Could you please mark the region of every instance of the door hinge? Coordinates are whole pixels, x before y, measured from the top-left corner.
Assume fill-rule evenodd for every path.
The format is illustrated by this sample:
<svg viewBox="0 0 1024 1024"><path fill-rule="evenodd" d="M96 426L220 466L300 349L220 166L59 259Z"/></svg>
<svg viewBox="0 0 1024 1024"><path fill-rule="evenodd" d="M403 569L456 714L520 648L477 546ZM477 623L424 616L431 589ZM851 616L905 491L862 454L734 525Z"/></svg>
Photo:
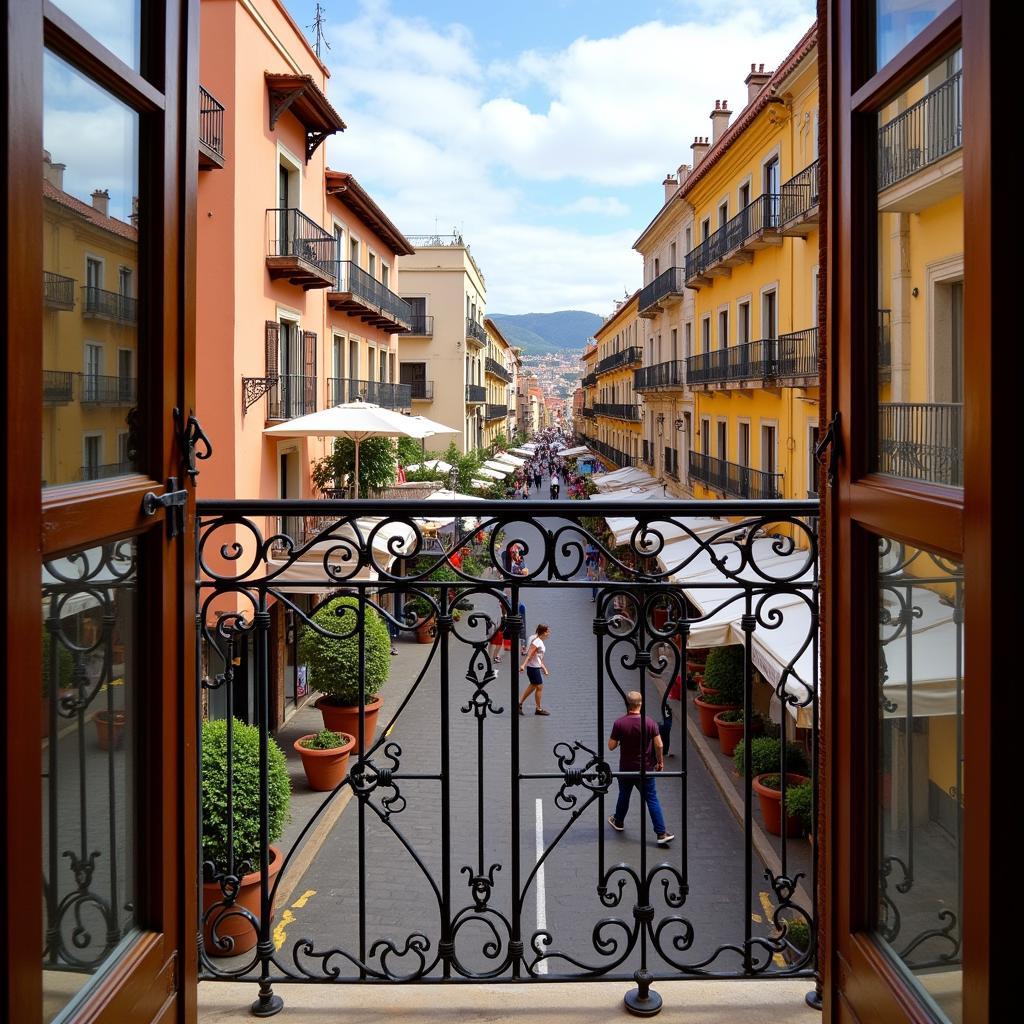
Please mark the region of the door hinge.
<svg viewBox="0 0 1024 1024"><path fill-rule="evenodd" d="M188 491L184 489L177 489L178 481L174 476L167 479L166 492L158 496L155 492L148 492L143 496L142 505L142 510L145 515L154 516L160 508L165 509L166 513L167 532L168 538L175 538L183 531L185 511L188 495Z"/></svg>
<svg viewBox="0 0 1024 1024"><path fill-rule="evenodd" d="M173 412L175 421L179 426L179 439L185 463L185 471L194 484L199 471L196 467L196 460L206 460L212 456L212 445L193 412L186 419L179 408L175 408ZM204 450L198 452L195 447L200 443L204 446Z"/></svg>
<svg viewBox="0 0 1024 1024"><path fill-rule="evenodd" d="M823 436L815 447L814 454L817 464L823 464L824 457L827 451L829 455L826 472L826 481L829 487L834 485L838 460L842 459L842 441L839 427L840 419L840 413L836 410Z"/></svg>

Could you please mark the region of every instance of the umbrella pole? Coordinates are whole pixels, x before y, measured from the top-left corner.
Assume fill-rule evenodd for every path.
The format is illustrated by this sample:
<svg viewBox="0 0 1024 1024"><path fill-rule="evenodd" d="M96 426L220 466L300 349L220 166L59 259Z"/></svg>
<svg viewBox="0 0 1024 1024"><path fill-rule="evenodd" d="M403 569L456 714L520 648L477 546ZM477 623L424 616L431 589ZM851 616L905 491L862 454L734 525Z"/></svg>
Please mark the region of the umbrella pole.
<svg viewBox="0 0 1024 1024"><path fill-rule="evenodd" d="M359 495L359 463L360 441L357 437L355 440L355 476L354 491L355 497L358 501Z"/></svg>

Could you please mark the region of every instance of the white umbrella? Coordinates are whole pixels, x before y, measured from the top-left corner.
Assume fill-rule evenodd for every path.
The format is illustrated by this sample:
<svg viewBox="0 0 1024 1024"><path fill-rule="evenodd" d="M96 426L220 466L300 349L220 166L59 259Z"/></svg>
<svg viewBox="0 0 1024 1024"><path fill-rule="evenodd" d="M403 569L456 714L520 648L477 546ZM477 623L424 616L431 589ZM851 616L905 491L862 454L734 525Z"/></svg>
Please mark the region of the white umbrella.
<svg viewBox="0 0 1024 1024"><path fill-rule="evenodd" d="M497 471L484 467L480 467L477 471L480 477L486 477L492 480L503 480L507 473Z"/></svg>
<svg viewBox="0 0 1024 1024"><path fill-rule="evenodd" d="M493 460L488 460L483 463L483 469L490 470L503 476L507 475L513 472L513 467L505 463Z"/></svg>
<svg viewBox="0 0 1024 1024"><path fill-rule="evenodd" d="M375 404L357 401L339 405L287 421L264 430L265 435L276 437L349 437L355 442L355 491L358 495L360 441L370 437L397 437L406 436L420 439L431 435L412 417L383 408Z"/></svg>
<svg viewBox="0 0 1024 1024"><path fill-rule="evenodd" d="M445 425L421 415L414 415L405 417L413 422L424 432L416 436L423 437L429 437L442 434L455 434L459 432L457 429L449 427Z"/></svg>
<svg viewBox="0 0 1024 1024"><path fill-rule="evenodd" d="M495 460L501 462L506 463L514 467L520 467L525 465L526 460L503 452L495 455Z"/></svg>
<svg viewBox="0 0 1024 1024"><path fill-rule="evenodd" d="M446 462L440 459L429 460L421 464L417 464L405 467L409 471L415 471L420 470L421 466L431 470L443 473L450 473L453 467Z"/></svg>

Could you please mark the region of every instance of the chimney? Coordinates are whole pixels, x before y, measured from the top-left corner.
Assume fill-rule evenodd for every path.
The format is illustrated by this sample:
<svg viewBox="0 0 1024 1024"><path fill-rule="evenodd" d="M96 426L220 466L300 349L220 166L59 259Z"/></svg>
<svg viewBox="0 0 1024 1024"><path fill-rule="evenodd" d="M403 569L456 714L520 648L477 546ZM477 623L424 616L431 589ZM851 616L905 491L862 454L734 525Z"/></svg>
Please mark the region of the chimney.
<svg viewBox="0 0 1024 1024"><path fill-rule="evenodd" d="M105 189L102 190L98 189L91 193L92 204L93 208L103 216L108 216L109 202L109 191Z"/></svg>
<svg viewBox="0 0 1024 1024"><path fill-rule="evenodd" d="M691 145L691 149L693 154L692 166L695 170L705 155L709 147L707 137L695 137L694 141Z"/></svg>
<svg viewBox="0 0 1024 1024"><path fill-rule="evenodd" d="M765 72L764 63L759 65L751 64L751 69L749 74L745 80L748 90L748 104L753 101L771 77L771 72Z"/></svg>
<svg viewBox="0 0 1024 1024"><path fill-rule="evenodd" d="M716 101L715 109L711 112L712 130L712 144L716 143L726 131L729 125L729 121L732 112L728 108L728 104L727 100Z"/></svg>
<svg viewBox="0 0 1024 1024"><path fill-rule="evenodd" d="M668 202L677 190L679 183L673 174L667 174L663 182L664 194L664 202Z"/></svg>
<svg viewBox="0 0 1024 1024"><path fill-rule="evenodd" d="M45 150L43 152L43 173L44 179L52 184L56 189L63 191L63 175L66 165L62 163L53 163L51 159L51 154Z"/></svg>
<svg viewBox="0 0 1024 1024"><path fill-rule="evenodd" d="M677 168L677 178L679 186L681 187L689 175L691 170L690 165L682 164Z"/></svg>

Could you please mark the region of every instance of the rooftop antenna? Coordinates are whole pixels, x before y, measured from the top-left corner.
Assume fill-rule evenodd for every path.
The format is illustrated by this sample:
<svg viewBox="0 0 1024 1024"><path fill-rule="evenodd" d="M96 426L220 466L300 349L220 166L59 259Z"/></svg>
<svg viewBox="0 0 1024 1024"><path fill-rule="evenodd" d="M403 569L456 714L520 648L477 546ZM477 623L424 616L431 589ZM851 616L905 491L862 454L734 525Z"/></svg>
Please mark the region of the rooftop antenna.
<svg viewBox="0 0 1024 1024"><path fill-rule="evenodd" d="M330 44L327 39L325 31L326 15L325 10L322 4L317 2L315 8L314 22L309 27L314 33L315 39L314 46L314 50L318 59L321 59L321 47L327 50L331 49Z"/></svg>

